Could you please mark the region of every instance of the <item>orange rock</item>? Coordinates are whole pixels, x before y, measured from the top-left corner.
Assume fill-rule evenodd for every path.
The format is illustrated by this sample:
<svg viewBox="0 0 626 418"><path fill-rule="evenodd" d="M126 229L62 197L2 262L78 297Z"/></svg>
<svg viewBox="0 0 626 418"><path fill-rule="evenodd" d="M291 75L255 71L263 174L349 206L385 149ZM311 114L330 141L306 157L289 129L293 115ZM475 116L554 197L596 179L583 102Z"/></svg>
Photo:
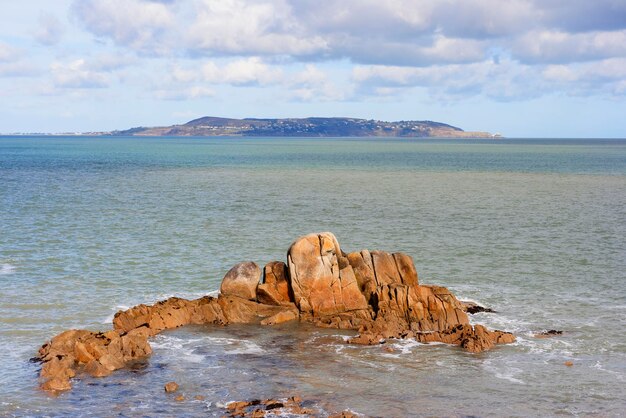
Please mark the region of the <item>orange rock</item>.
<svg viewBox="0 0 626 418"><path fill-rule="evenodd" d="M564 364L566 366L571 367L575 364L571 361L566 361Z"/></svg>
<svg viewBox="0 0 626 418"><path fill-rule="evenodd" d="M288 271L285 262L274 261L267 264L264 268L264 282L257 285L257 300L261 303L271 305L276 305L289 304L293 302L291 287L288 278Z"/></svg>
<svg viewBox="0 0 626 418"><path fill-rule="evenodd" d="M300 238L291 245L288 252L288 262L290 279L296 305L301 312L316 317L331 315L344 312L348 310L368 309L367 301L360 290L354 273L347 259L343 255L336 239L332 233L325 232L317 234L311 234Z"/></svg>
<svg viewBox="0 0 626 418"><path fill-rule="evenodd" d="M112 369L108 368L103 365L97 360L94 359L85 365L84 371L93 377L105 377L111 374Z"/></svg>
<svg viewBox="0 0 626 418"><path fill-rule="evenodd" d="M94 358L88 351L83 343L79 342L78 341L75 345L74 349L74 353L76 360L77 361L83 363L88 363L93 360L94 360Z"/></svg>
<svg viewBox="0 0 626 418"><path fill-rule="evenodd" d="M229 270L223 279L220 288L221 294L225 296L234 296L253 301L256 301L256 290L260 280L261 275L261 271L258 265L253 262L243 262L235 265Z"/></svg>
<svg viewBox="0 0 626 418"><path fill-rule="evenodd" d="M55 392L59 391L63 391L71 389L71 385L68 377L54 377L42 383L41 388L44 390Z"/></svg>
<svg viewBox="0 0 626 418"><path fill-rule="evenodd" d="M170 382L169 382L164 385L164 389L166 393L170 393L174 392L178 390L179 386L176 382L172 381Z"/></svg>
<svg viewBox="0 0 626 418"><path fill-rule="evenodd" d="M294 309L295 310L282 311L272 316L262 320L261 323L263 325L274 325L294 320L298 319L298 312Z"/></svg>
<svg viewBox="0 0 626 418"><path fill-rule="evenodd" d="M185 400L185 399L184 395L180 394L182 395L178 395L175 399L175 401L176 401L180 402Z"/></svg>
<svg viewBox="0 0 626 418"><path fill-rule="evenodd" d="M418 276L413 260L410 256L400 252L398 253L394 253L393 257L402 282L402 284L409 286L418 285Z"/></svg>

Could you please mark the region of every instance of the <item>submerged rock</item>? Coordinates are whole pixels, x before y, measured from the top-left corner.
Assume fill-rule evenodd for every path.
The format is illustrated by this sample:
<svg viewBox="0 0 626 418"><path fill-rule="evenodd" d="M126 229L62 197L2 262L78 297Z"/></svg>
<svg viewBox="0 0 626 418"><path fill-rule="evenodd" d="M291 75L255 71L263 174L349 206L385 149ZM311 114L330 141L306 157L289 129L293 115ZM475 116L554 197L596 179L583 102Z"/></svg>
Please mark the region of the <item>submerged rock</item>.
<svg viewBox="0 0 626 418"><path fill-rule="evenodd" d="M165 392L170 393L174 392L178 390L179 386L176 382L172 381L165 384L164 387Z"/></svg>
<svg viewBox="0 0 626 418"><path fill-rule="evenodd" d="M463 306L464 311L470 314L474 314L482 312L491 313L496 313L496 311L490 308L487 308L480 305L472 301L460 301Z"/></svg>
<svg viewBox="0 0 626 418"><path fill-rule="evenodd" d="M561 335L564 333L562 332L564 331L551 329L552 330L544 331L542 332L534 335L535 338L549 338L554 336Z"/></svg>
<svg viewBox="0 0 626 418"><path fill-rule="evenodd" d="M410 338L422 342L441 342L457 345L470 352L480 352L491 348L496 344L514 342L513 334L501 331L491 331L480 325L471 326L466 313L471 311L467 304L460 301L445 287L420 284L412 258L406 254L364 250L347 254L342 251L335 236L329 232L304 235L290 246L287 255L287 264L277 261L266 264L261 282L261 270L256 263L246 262L235 265L225 276L220 287L221 293L217 298L206 296L192 301L175 297L150 305L139 305L114 315L113 330L102 333L80 330L65 331L40 348L37 359L43 363L40 375L43 389L57 391L71 389L70 380L79 370L96 377L103 377L137 359L151 354L148 338L166 330L190 324L205 324L224 325L238 323L273 325L295 320L312 323L322 327L358 330L359 334L348 341L355 344L379 344L388 339Z"/></svg>

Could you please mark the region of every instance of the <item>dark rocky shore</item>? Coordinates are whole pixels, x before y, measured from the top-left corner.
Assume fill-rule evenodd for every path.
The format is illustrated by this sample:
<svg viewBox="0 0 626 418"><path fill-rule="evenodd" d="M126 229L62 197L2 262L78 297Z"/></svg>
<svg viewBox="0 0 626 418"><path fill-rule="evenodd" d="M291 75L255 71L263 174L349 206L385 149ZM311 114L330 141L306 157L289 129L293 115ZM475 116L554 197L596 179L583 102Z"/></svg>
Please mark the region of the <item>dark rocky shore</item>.
<svg viewBox="0 0 626 418"><path fill-rule="evenodd" d="M413 339L423 343L440 342L456 345L475 353L490 349L497 344L514 342L513 334L470 324L466 311L476 309L460 301L445 287L420 284L412 258L406 254L364 250L359 252L343 253L333 233L326 232L307 235L296 240L287 251L287 262L273 261L260 268L254 261L236 264L223 279L218 297L206 296L192 301L175 297L150 305L139 305L115 315L112 330L101 332L70 330L57 335L39 349L36 359L42 362L40 376L42 390L63 391L71 388L70 380L78 373L87 373L96 377L103 377L151 354L149 338L165 330L189 324L214 324L218 326L240 323L258 324L268 326L289 321L307 322L322 327L355 330L355 335L347 341L352 344L383 344L389 339Z"/></svg>

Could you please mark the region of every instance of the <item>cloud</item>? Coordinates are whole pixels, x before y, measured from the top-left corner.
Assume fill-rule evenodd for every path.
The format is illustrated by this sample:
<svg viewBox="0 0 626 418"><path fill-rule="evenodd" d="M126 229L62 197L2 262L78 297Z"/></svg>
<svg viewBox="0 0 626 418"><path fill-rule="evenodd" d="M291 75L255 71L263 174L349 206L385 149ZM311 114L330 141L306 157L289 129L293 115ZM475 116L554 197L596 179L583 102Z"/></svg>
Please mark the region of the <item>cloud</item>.
<svg viewBox="0 0 626 418"><path fill-rule="evenodd" d="M65 29L61 22L54 15L48 14L40 14L38 21L38 28L34 35L36 39L40 44L50 46L58 44L62 38Z"/></svg>
<svg viewBox="0 0 626 418"><path fill-rule="evenodd" d="M252 85L268 85L276 83L281 80L282 75L282 71L279 67L267 65L258 57L251 57L246 59L232 61L221 67L212 62L208 62L203 66L201 74L203 79L207 82L213 84Z"/></svg>
<svg viewBox="0 0 626 418"><path fill-rule="evenodd" d="M151 51L173 56L183 54L198 58L223 56L240 57L284 57L307 62L347 59L358 64L421 66L481 62L492 49L505 49L515 58L528 62L559 63L571 61L604 59L614 54L622 54L623 32L626 28L626 7L622 0L598 0L594 2L575 0L425 0L418 2L411 0L347 0L340 2L320 2L316 0L189 0L183 1L115 0L81 0L74 3L73 10L86 29L100 37L112 39L116 44L141 52Z"/></svg>
<svg viewBox="0 0 626 418"><path fill-rule="evenodd" d="M19 51L15 48L5 43L0 41L0 63L3 63L15 61L19 55Z"/></svg>
<svg viewBox="0 0 626 418"><path fill-rule="evenodd" d="M177 101L183 101L187 100L204 98L208 97L212 97L216 94L214 90L203 86L193 86L188 88L180 89L158 89L154 91L154 96L158 99L162 100Z"/></svg>
<svg viewBox="0 0 626 418"><path fill-rule="evenodd" d="M119 68L132 67L136 60L163 58L169 72L163 76L156 96L164 99L206 97L215 93L214 86L272 87L280 90L292 100L318 101L401 95L414 88L426 89L435 99L452 100L480 96L502 101L526 99L552 93L577 94L621 94L626 77L616 70L608 71L626 58L626 2L622 0L470 0L345 0L337 3L311 0L73 0L72 13L81 26L99 39L114 42L124 58L93 58L73 68L68 65L56 69L55 78L61 86L106 86ZM344 71L323 72L325 65L342 66Z"/></svg>
<svg viewBox="0 0 626 418"><path fill-rule="evenodd" d="M39 74L39 69L29 61L25 59L21 50L10 45L0 41L0 77L30 77Z"/></svg>
<svg viewBox="0 0 626 418"><path fill-rule="evenodd" d="M514 55L525 62L536 63L564 63L599 60L614 57L626 57L626 29L621 31L574 33L568 33L560 31L540 31L527 33L514 42L512 50Z"/></svg>
<svg viewBox="0 0 626 418"><path fill-rule="evenodd" d="M74 2L72 11L87 30L100 37L112 39L116 44L126 46L136 50L147 52L161 52L170 49L168 34L165 30L174 28L175 20L169 7L169 2L158 2L143 0L82 0Z"/></svg>
<svg viewBox="0 0 626 418"><path fill-rule="evenodd" d="M92 70L84 59L78 59L67 63L61 62L56 62L51 65L51 71L53 78L54 85L58 88L85 89L100 88L108 87L110 80L105 74Z"/></svg>
<svg viewBox="0 0 626 418"><path fill-rule="evenodd" d="M204 52L220 55L290 55L295 56L315 54L325 48L324 36L307 32L299 23L297 17L292 15L290 3L281 0L263 1L222 0L218 1L195 1L196 17L185 35L185 44L188 49L197 53Z"/></svg>

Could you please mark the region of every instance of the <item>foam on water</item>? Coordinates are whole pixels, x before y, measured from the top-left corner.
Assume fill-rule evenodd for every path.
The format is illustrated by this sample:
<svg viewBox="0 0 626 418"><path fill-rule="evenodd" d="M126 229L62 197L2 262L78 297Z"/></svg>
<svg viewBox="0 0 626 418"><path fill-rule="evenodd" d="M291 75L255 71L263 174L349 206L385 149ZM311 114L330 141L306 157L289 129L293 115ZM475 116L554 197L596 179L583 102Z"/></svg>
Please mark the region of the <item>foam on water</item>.
<svg viewBox="0 0 626 418"><path fill-rule="evenodd" d="M522 374L522 369L515 367L500 364L496 365L493 361L489 360L483 361L483 368L490 373L492 373L496 378L508 381L515 384L523 385L527 384L523 381L515 376Z"/></svg>
<svg viewBox="0 0 626 418"><path fill-rule="evenodd" d="M0 275L7 275L11 274L15 271L16 267L14 265L6 263L3 263L0 267Z"/></svg>
<svg viewBox="0 0 626 418"><path fill-rule="evenodd" d="M130 309L130 306L122 305L118 305L113 308L113 312L102 321L102 324L106 324L108 325L112 324L116 313L120 311L124 311Z"/></svg>

